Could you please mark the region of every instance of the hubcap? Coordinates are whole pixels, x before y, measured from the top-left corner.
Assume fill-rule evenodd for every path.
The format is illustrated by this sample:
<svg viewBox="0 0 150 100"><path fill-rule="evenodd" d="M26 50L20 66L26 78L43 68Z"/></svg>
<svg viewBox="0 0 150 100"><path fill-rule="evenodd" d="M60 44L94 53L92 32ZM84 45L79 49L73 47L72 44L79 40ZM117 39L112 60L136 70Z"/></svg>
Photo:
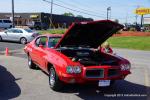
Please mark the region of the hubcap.
<svg viewBox="0 0 150 100"><path fill-rule="evenodd" d="M50 85L52 85L53 86L55 82L55 75L53 70L51 70L50 77Z"/></svg>
<svg viewBox="0 0 150 100"><path fill-rule="evenodd" d="M22 38L21 41L22 44L25 44L26 43L26 39Z"/></svg>
<svg viewBox="0 0 150 100"><path fill-rule="evenodd" d="M29 56L28 61L29 67L31 64L31 58Z"/></svg>

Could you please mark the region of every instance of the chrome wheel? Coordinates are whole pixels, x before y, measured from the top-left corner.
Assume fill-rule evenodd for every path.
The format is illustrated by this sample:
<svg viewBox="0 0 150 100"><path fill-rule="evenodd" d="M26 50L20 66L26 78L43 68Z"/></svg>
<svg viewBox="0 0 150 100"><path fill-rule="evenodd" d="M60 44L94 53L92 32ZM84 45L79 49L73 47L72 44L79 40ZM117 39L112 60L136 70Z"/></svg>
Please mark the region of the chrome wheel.
<svg viewBox="0 0 150 100"><path fill-rule="evenodd" d="M55 73L53 69L51 69L50 75L49 79L50 77L50 85L54 86L55 82Z"/></svg>
<svg viewBox="0 0 150 100"><path fill-rule="evenodd" d="M28 56L28 65L30 69L37 69L36 65L34 63L29 55Z"/></svg>
<svg viewBox="0 0 150 100"><path fill-rule="evenodd" d="M49 70L49 82L50 88L56 91L60 90L62 88L63 84L59 79L59 78L54 68L55 67L51 67Z"/></svg>
<svg viewBox="0 0 150 100"><path fill-rule="evenodd" d="M20 44L26 44L27 42L26 38L21 38L20 42L22 43Z"/></svg>
<svg viewBox="0 0 150 100"><path fill-rule="evenodd" d="M32 62L30 57L28 57L28 64L30 67Z"/></svg>

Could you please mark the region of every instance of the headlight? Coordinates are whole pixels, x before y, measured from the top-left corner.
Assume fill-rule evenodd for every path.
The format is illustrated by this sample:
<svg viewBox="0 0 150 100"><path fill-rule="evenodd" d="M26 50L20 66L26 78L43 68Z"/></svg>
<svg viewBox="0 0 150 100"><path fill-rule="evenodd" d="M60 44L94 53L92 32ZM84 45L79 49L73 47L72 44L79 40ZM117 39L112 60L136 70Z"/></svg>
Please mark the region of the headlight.
<svg viewBox="0 0 150 100"><path fill-rule="evenodd" d="M81 73L81 67L79 66L67 66L66 71L68 73L75 73L76 74Z"/></svg>
<svg viewBox="0 0 150 100"><path fill-rule="evenodd" d="M130 64L121 64L120 67L121 65L121 70L124 71L130 70L131 66Z"/></svg>

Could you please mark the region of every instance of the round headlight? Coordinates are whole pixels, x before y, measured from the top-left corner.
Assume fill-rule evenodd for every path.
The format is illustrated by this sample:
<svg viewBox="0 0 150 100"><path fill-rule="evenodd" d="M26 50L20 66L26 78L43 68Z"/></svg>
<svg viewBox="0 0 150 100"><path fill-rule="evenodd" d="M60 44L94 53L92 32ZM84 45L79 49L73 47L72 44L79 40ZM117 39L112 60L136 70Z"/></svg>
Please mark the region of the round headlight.
<svg viewBox="0 0 150 100"><path fill-rule="evenodd" d="M73 72L73 67L71 66L67 66L67 73L73 73L74 71Z"/></svg>
<svg viewBox="0 0 150 100"><path fill-rule="evenodd" d="M66 71L68 73L75 73L76 74L81 73L81 67L79 66L67 66Z"/></svg>
<svg viewBox="0 0 150 100"><path fill-rule="evenodd" d="M74 69L74 73L81 73L81 67L77 66L75 66Z"/></svg>

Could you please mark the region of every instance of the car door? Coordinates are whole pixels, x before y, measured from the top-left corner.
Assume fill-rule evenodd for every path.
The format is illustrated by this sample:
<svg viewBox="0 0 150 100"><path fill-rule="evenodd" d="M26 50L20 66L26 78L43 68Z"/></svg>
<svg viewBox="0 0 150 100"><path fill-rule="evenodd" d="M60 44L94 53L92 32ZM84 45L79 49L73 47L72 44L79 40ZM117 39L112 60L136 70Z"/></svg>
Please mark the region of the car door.
<svg viewBox="0 0 150 100"><path fill-rule="evenodd" d="M7 34L9 38L9 40L17 41L21 41L20 40L21 35L22 37L23 31L19 29L12 29L12 31L11 32L7 32Z"/></svg>
<svg viewBox="0 0 150 100"><path fill-rule="evenodd" d="M1 33L1 35L4 41L5 40L13 40L11 38L11 34L13 34L13 29L7 29L9 30L5 30L5 31Z"/></svg>
<svg viewBox="0 0 150 100"><path fill-rule="evenodd" d="M41 69L46 70L45 67L46 67L45 63L46 65L46 61L45 56L46 58L46 53L47 43L46 43L48 38L46 36L42 36L38 38L35 40L34 48L31 50L33 51L31 55L33 61L37 63Z"/></svg>

